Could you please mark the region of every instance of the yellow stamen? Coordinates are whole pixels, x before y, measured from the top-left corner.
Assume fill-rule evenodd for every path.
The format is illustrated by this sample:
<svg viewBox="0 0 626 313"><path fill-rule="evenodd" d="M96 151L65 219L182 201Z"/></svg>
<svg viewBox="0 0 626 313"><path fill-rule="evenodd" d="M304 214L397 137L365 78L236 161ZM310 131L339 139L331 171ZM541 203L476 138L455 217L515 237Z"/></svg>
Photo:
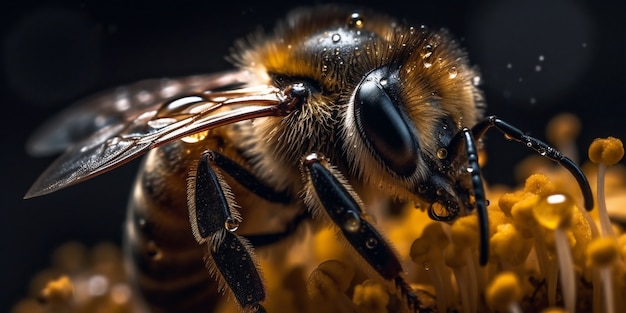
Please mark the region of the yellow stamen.
<svg viewBox="0 0 626 313"><path fill-rule="evenodd" d="M548 179L548 177L542 174L535 174L528 177L525 182L524 191L534 194L542 196L548 195L554 193L556 189L555 185Z"/></svg>
<svg viewBox="0 0 626 313"><path fill-rule="evenodd" d="M587 247L588 262L598 270L600 271L600 275L604 299L604 312L611 313L615 312L615 307L614 288L611 265L616 261L619 255L618 244L614 238L610 237L602 237L594 239ZM599 288L601 287L596 285L595 288ZM598 301L597 297L595 300Z"/></svg>
<svg viewBox="0 0 626 313"><path fill-rule="evenodd" d="M542 196L533 211L535 217L538 223L544 227L553 231L557 255L557 259L559 266L561 286L566 308L571 312L575 312L576 298L576 288L575 271L567 231L572 224L574 212L577 210L573 198L563 194L555 194L553 195Z"/></svg>
<svg viewBox="0 0 626 313"><path fill-rule="evenodd" d="M514 266L523 264L527 258L532 246L531 244L531 240L524 238L520 232L510 223L506 223L497 226L495 234L490 238L490 248L492 255L493 261L497 261Z"/></svg>
<svg viewBox="0 0 626 313"><path fill-rule="evenodd" d="M508 311L511 306L519 301L523 297L522 289L517 276L510 272L501 272L496 276L488 286L485 292L485 298L489 307L502 312Z"/></svg>
<svg viewBox="0 0 626 313"><path fill-rule="evenodd" d="M541 199L534 208L533 213L537 222L544 227L551 230L555 230L558 228L569 228L572 224L575 207L574 201L570 196L562 194L551 195L542 197Z"/></svg>
<svg viewBox="0 0 626 313"><path fill-rule="evenodd" d="M624 155L624 148L621 140L614 137L609 137L605 138L598 138L593 141L589 148L588 152L589 158L592 162L597 163L602 163L608 165L614 165L622 159Z"/></svg>

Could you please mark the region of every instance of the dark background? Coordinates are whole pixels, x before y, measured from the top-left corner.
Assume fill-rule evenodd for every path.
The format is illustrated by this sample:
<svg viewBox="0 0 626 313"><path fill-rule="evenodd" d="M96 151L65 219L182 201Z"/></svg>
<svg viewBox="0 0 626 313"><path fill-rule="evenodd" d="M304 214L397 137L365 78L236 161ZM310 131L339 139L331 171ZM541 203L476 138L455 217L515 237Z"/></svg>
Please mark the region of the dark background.
<svg viewBox="0 0 626 313"><path fill-rule="evenodd" d="M237 6L215 1L22 1L3 7L0 22L1 57L0 70L0 103L5 121L1 123L4 149L0 156L2 206L0 210L0 310L5 311L27 292L27 284L32 275L49 264L49 256L55 247L69 240L79 240L90 245L103 239L119 242L126 198L138 164L136 162L83 184L40 198L23 200L22 196L37 176L54 159L29 157L25 152L24 143L28 135L48 117L79 98L99 90L145 78L212 72L230 68L224 58L232 42L262 26L269 31L276 19L295 6L294 2L237 1ZM490 114L496 114L529 133L544 138L544 126L549 119L560 111L576 112L582 120L583 130L578 143L586 160L586 148L594 137L616 136L626 140L626 83L624 3L601 1L512 1L505 4L500 1L404 1L388 0L384 1L366 1L368 5L395 16L434 28L446 27L460 39L483 74L482 79ZM531 152L517 145L505 142L498 133L491 132L488 141L489 162L483 171L490 182L514 184L512 165ZM321 1L303 1L299 4L321 3Z"/></svg>

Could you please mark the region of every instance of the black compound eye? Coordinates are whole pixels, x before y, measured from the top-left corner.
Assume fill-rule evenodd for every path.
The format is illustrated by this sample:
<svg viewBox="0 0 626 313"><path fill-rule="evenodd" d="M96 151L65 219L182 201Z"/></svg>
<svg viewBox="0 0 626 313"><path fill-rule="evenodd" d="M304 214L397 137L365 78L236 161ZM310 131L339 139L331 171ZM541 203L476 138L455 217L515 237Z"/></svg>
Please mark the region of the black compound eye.
<svg viewBox="0 0 626 313"><path fill-rule="evenodd" d="M399 104L389 95L399 88L397 75L390 75L385 68L380 68L369 73L361 82L357 88L354 100L354 117L361 136L376 155L384 162L386 166L400 176L405 177L412 175L416 169L419 156L419 147L416 130L404 112L400 109Z"/></svg>

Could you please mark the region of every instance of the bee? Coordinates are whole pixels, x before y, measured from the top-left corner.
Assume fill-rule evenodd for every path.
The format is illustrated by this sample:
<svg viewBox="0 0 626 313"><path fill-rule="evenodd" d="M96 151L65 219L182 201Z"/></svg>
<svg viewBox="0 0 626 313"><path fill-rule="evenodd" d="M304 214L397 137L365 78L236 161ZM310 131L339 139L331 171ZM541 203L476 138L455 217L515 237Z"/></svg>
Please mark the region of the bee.
<svg viewBox="0 0 626 313"><path fill-rule="evenodd" d="M65 111L35 134L28 148L38 155L66 150L37 180L24 197L41 196L100 175L145 154L129 203L125 231L125 247L131 263L133 279L148 306L155 312L183 311L195 312L212 310L218 289L226 290L244 312L264 312L265 285L254 250L294 238L304 224L334 228L360 263L397 291L411 311L427 311L404 278L402 265L391 244L376 225L368 209L381 201L418 203L433 220L448 222L475 212L480 224L479 263L487 263L489 234L486 198L478 158L484 134L492 128L568 169L580 185L587 210L594 206L589 182L577 165L552 147L496 117L484 117L485 103L475 80L480 76L457 41L446 31L411 26L384 15L366 9L327 5L295 10L268 35L257 35L237 42L230 59L236 67L233 71L171 79L147 80L96 95ZM211 275L196 274L207 270Z"/></svg>

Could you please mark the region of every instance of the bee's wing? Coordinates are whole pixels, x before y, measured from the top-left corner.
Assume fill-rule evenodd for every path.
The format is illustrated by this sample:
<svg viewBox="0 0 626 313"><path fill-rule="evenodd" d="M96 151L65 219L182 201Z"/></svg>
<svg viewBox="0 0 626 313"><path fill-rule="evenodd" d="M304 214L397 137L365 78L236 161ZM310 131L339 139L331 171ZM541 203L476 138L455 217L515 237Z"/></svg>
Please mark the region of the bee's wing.
<svg viewBox="0 0 626 313"><path fill-rule="evenodd" d="M184 78L173 82L182 84L192 79L203 81L195 87L180 86L191 94L172 98L162 96L161 82L147 81L138 83L129 87L136 93L146 89L137 89L144 83L151 88L154 101L149 103L138 103L135 98L127 105L115 107L115 103L110 102L116 95L106 94L95 97L79 106L68 109L43 128L31 143L31 150L38 152L48 152L68 146L64 153L41 175L26 194L25 198L43 195L80 182L127 163L155 147L204 130L256 117L283 115L285 111L278 109L283 97L275 87L265 85L245 86L246 72L230 72L216 75L200 76L193 78ZM84 139L74 140L76 133L83 135ZM86 134L89 128L96 130ZM236 84L242 88L236 89ZM196 88L203 88L201 92Z"/></svg>
<svg viewBox="0 0 626 313"><path fill-rule="evenodd" d="M215 89L238 85L247 82L245 73L236 71L213 74L188 76L174 79L149 79L107 90L81 100L49 120L32 134L26 145L28 153L35 156L47 156L59 153L96 132L108 128L127 123L145 112L156 110L168 99Z"/></svg>

